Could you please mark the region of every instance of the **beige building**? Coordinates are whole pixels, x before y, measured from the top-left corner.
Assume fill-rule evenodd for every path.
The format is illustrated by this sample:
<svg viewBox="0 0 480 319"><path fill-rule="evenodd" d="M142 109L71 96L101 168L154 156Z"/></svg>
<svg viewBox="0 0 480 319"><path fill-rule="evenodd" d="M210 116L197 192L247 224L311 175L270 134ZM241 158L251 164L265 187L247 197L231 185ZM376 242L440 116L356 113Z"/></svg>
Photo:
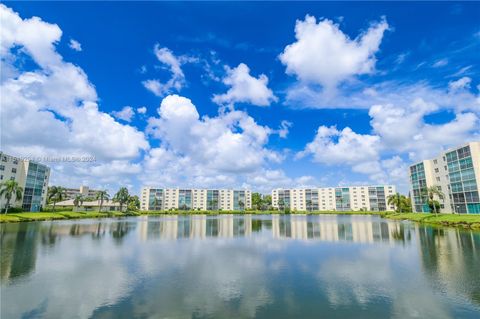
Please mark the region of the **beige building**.
<svg viewBox="0 0 480 319"><path fill-rule="evenodd" d="M393 211L394 207L387 204L387 197L396 193L396 188L392 185L381 185L379 186L360 186L338 187L300 189L274 189L272 192L272 207L279 209L283 209L288 208L293 211L358 211L362 210L371 211Z"/></svg>
<svg viewBox="0 0 480 319"><path fill-rule="evenodd" d="M32 161L11 156L0 151L0 182L8 180L15 180L23 190L22 200L16 201L11 200L10 207L17 207L21 208L25 211L40 211L40 209L46 205L48 184L50 173L50 168L45 165ZM3 195L0 199L0 205L1 209L5 209L6 200Z"/></svg>
<svg viewBox="0 0 480 319"><path fill-rule="evenodd" d="M242 210L251 208L251 191L247 190L219 189L170 189L147 187L143 187L141 193L141 210L170 210L174 209L191 210Z"/></svg>
<svg viewBox="0 0 480 319"><path fill-rule="evenodd" d="M80 195L84 197L95 198L98 191L99 190L94 190L89 188L88 186L83 186L83 185L79 187L81 188L66 188L67 199L73 199L78 195Z"/></svg>
<svg viewBox="0 0 480 319"><path fill-rule="evenodd" d="M480 142L470 142L448 150L442 153L434 159L426 160L414 164L409 167L410 190L412 198L412 207L415 212L430 212L426 190L430 186L438 186L445 196L441 198L436 197L434 198L440 202L441 212L448 213L465 213L480 214L479 188L480 180Z"/></svg>
<svg viewBox="0 0 480 319"><path fill-rule="evenodd" d="M73 199L69 199L64 201L56 203L56 207L61 208L61 207L70 208L75 212L90 211L100 211L100 200L88 201L84 201L77 204L76 206ZM111 200L104 200L103 202L101 212L115 211L120 211L120 204ZM127 210L127 206L125 203L122 208L122 212Z"/></svg>

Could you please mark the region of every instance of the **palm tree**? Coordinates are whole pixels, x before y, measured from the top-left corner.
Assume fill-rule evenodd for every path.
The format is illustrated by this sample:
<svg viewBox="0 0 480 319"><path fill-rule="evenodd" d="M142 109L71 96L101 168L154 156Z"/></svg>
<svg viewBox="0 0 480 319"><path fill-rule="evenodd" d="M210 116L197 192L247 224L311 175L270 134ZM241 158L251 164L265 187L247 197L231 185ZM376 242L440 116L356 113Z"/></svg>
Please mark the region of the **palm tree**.
<svg viewBox="0 0 480 319"><path fill-rule="evenodd" d="M343 205L344 201L343 197L338 197L338 201L340 202L340 210L343 211L344 209Z"/></svg>
<svg viewBox="0 0 480 319"><path fill-rule="evenodd" d="M0 197L4 195L6 199L5 210L5 215L8 211L8 210L12 196L14 196L15 200L15 201L23 199L22 198L23 188L19 186L18 182L13 180L9 180L2 182L0 185Z"/></svg>
<svg viewBox="0 0 480 319"><path fill-rule="evenodd" d="M121 187L118 192L114 195L113 200L114 202L118 202L120 205L120 211L123 211L123 205L127 203L130 197L128 190L126 187Z"/></svg>
<svg viewBox="0 0 480 319"><path fill-rule="evenodd" d="M285 206L285 203L283 199L279 199L278 201L278 205L281 210L283 211Z"/></svg>
<svg viewBox="0 0 480 319"><path fill-rule="evenodd" d="M99 212L103 211L102 210L104 200L109 200L110 196L107 191L108 190L101 190L96 192L96 198L99 202Z"/></svg>
<svg viewBox="0 0 480 319"><path fill-rule="evenodd" d="M388 196L387 200L387 204L390 205L394 205L397 213L400 213L403 206L403 201L402 196L401 194L397 192L398 193Z"/></svg>
<svg viewBox="0 0 480 319"><path fill-rule="evenodd" d="M60 186L53 186L48 189L48 199L53 201L54 205L53 206L53 210L55 213L55 209L56 203L61 201L65 199L67 195L66 193L66 189Z"/></svg>
<svg viewBox="0 0 480 319"><path fill-rule="evenodd" d="M238 205L240 209L240 210L244 210L244 206L245 206L244 202L241 200L238 201Z"/></svg>
<svg viewBox="0 0 480 319"><path fill-rule="evenodd" d="M437 207L436 207L434 199L435 195L439 197L439 199L443 199L444 195L439 186L435 185L432 185L425 190L425 192L429 199L429 202L431 202L435 213L437 216Z"/></svg>
<svg viewBox="0 0 480 319"><path fill-rule="evenodd" d="M306 200L306 203L307 211L311 211L312 209L312 201L310 200Z"/></svg>
<svg viewBox="0 0 480 319"><path fill-rule="evenodd" d="M212 211L213 210L218 210L218 200L216 199L211 200L209 201L209 205Z"/></svg>
<svg viewBox="0 0 480 319"><path fill-rule="evenodd" d="M84 201L84 197L81 195L79 194L75 196L73 203L75 207L78 207L82 205Z"/></svg>

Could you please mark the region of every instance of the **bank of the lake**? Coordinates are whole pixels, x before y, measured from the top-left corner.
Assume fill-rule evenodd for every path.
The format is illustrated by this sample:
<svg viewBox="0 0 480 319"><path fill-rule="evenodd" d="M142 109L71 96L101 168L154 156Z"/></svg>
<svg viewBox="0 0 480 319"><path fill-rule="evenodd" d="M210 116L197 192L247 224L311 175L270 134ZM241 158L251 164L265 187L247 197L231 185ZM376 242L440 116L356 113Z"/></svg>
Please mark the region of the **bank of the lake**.
<svg viewBox="0 0 480 319"><path fill-rule="evenodd" d="M285 214L280 211L249 211L245 212L241 211L146 211L122 213L120 212L110 212L106 213L94 212L83 212L60 211L56 212L18 213L0 214L0 223L24 222L54 220L62 220L92 218L116 218L130 216L157 215L192 215L196 214L207 215L236 214L252 214L256 215L273 214ZM377 212L367 211L319 211L315 212L293 212L290 214L327 215L378 215L384 218L399 220L407 220L424 224L472 229L480 229L480 215L437 214L411 213Z"/></svg>

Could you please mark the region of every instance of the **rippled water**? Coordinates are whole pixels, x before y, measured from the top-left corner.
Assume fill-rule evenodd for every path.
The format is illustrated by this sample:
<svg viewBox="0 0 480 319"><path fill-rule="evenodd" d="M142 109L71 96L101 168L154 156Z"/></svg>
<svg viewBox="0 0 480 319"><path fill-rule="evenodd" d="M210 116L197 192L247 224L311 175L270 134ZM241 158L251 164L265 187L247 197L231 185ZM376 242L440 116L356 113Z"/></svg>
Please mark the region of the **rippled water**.
<svg viewBox="0 0 480 319"><path fill-rule="evenodd" d="M1 318L285 318L480 318L480 233L422 226L407 222L390 221L374 216L320 216L234 215L208 216L189 216L143 217L114 220L92 220L28 223L1 225Z"/></svg>

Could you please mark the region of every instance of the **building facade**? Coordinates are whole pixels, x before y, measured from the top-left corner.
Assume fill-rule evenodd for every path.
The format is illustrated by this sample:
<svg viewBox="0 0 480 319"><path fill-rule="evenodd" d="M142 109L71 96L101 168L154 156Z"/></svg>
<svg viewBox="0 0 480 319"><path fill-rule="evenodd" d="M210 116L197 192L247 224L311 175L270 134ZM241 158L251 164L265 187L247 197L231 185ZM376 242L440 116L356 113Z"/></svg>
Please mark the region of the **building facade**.
<svg viewBox="0 0 480 319"><path fill-rule="evenodd" d="M23 190L23 195L21 200L17 201L11 200L10 205L12 207L17 207L21 208L25 211L29 211L33 212L40 211L42 207L45 207L47 198L47 192L50 173L50 169L48 166L32 161L20 159L0 152L0 182L7 180L15 180ZM0 206L3 210L5 208L6 200L3 195L0 199Z"/></svg>
<svg viewBox="0 0 480 319"><path fill-rule="evenodd" d="M436 186L443 192L444 196L434 199L439 201L441 212L450 213L461 213L480 214L479 190L480 178L480 142L470 142L452 149L450 149L442 153L434 159L426 160L414 164L409 167L410 188L412 199L412 207L415 212L430 212L428 202L427 187Z"/></svg>
<svg viewBox="0 0 480 319"><path fill-rule="evenodd" d="M141 196L141 210L171 210L175 209L190 210L243 210L251 208L251 191L247 190L219 189L191 189L142 187Z"/></svg>
<svg viewBox="0 0 480 319"><path fill-rule="evenodd" d="M387 204L387 197L396 193L396 188L392 185L380 185L378 186L359 186L337 187L298 189L274 189L272 192L272 206L280 210L288 208L293 211L358 211L362 210L373 211L393 211L394 207Z"/></svg>
<svg viewBox="0 0 480 319"><path fill-rule="evenodd" d="M78 195L80 195L86 198L95 198L98 191L99 190L94 190L89 188L88 186L83 186L83 185L79 187L81 188L66 188L67 199L73 199Z"/></svg>

